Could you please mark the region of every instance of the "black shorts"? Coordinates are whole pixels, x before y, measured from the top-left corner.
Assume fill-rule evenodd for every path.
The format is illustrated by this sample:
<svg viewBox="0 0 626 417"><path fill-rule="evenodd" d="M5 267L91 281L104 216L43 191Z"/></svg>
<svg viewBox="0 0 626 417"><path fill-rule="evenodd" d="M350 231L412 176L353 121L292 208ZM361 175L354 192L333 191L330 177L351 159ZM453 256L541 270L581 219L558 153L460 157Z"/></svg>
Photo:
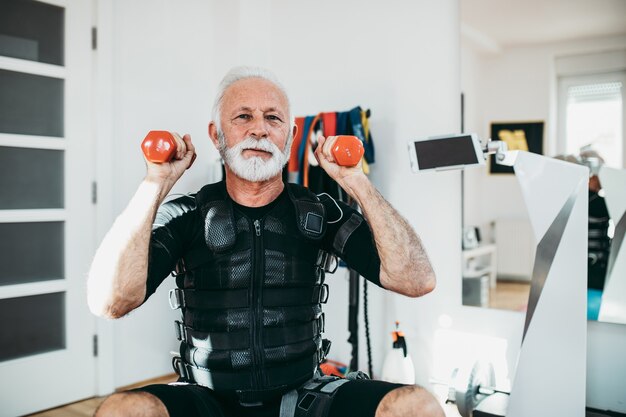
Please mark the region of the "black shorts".
<svg viewBox="0 0 626 417"><path fill-rule="evenodd" d="M174 383L149 385L132 391L146 392L156 396L166 407L171 417L279 417L280 399L275 402L257 406L244 406L229 397L222 397L210 389L194 384ZM327 417L343 417L352 415L363 417L374 417L377 406L385 395L392 390L404 385L372 380L354 380L341 385L336 392Z"/></svg>

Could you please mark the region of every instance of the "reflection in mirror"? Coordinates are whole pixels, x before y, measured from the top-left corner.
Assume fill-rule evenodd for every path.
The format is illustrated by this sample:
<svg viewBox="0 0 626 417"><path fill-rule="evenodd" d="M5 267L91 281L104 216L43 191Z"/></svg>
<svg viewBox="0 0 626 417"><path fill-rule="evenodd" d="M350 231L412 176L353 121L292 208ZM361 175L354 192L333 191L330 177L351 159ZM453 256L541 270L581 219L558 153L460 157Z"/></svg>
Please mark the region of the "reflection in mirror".
<svg viewBox="0 0 626 417"><path fill-rule="evenodd" d="M621 171L626 160L626 149L624 145L625 121L626 52L623 41L626 30L623 20L625 4L610 2L595 3L592 9L568 2L556 2L546 16L539 16L532 9L536 3L507 1L498 3L488 0L465 0L461 2L461 86L463 94L462 131L476 133L483 139L507 139L493 136L493 125L543 122L542 147L536 152L546 156L571 155L574 163L590 165L582 156L592 148L604 158L604 165ZM463 259L463 304L521 311L526 307L537 241L531 227L520 187L514 175L494 172L487 167L463 172ZM626 284L618 285L609 269L609 259L615 254L615 272L621 262L615 250L617 239L612 236L622 213L612 214L608 186L602 181L600 194L590 191L589 288L597 290L595 307L591 295L589 316L604 321L626 323L617 311L621 308L626 318L626 300L614 298L606 288L615 285L622 297L626 297ZM606 200L609 216L601 211L602 194ZM608 318L609 304L617 316ZM623 195L623 186L613 193ZM574 25L573 15L582 16ZM531 140L527 149L533 153ZM626 278L626 268L621 274Z"/></svg>
<svg viewBox="0 0 626 417"><path fill-rule="evenodd" d="M516 212L505 215L494 215L493 209L502 205L502 194L494 191L490 193L488 183L482 179L487 175L485 170L466 170L463 175L465 186L464 209L465 225L463 235L462 265L463 277L463 304L466 305L511 310L525 312L527 307L536 243L518 184L513 175L506 175L510 180L507 189L507 195L514 195L519 202ZM467 189L472 190L473 195L467 195Z"/></svg>
<svg viewBox="0 0 626 417"><path fill-rule="evenodd" d="M597 313L596 319L601 321L626 324L626 252L623 248L623 242L626 229L626 187L626 171L603 166L598 175L606 203L606 207L611 221L609 236L612 237L608 257L605 276L601 286L593 289L590 272L589 277L589 292L588 307L595 314ZM591 259L591 216L590 218L590 263ZM592 303L592 297L597 297L596 303Z"/></svg>

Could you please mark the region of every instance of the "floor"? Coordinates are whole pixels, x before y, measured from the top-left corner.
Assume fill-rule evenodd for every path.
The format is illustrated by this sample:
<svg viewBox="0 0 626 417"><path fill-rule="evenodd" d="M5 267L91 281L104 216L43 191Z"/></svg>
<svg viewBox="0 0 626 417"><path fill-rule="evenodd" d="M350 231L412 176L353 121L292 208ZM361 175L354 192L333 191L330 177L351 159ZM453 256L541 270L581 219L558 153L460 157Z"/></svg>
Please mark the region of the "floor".
<svg viewBox="0 0 626 417"><path fill-rule="evenodd" d="M29 415L24 417L91 417L99 405L104 401L105 397L95 397L60 407ZM119 388L115 391L119 392L151 384L160 383L167 383L175 381L177 377L175 374L173 374L148 380L135 384Z"/></svg>
<svg viewBox="0 0 626 417"><path fill-rule="evenodd" d="M495 288L490 289L489 306L491 308L512 310L525 312L527 307L529 293L530 293L530 282L506 281L499 280L497 283Z"/></svg>

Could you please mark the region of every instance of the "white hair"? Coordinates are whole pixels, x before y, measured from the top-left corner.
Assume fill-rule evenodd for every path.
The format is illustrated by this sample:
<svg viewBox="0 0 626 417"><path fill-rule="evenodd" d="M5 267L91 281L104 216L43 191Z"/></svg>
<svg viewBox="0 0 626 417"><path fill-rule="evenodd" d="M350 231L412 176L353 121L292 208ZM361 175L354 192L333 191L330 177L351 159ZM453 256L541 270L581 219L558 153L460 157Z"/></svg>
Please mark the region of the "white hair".
<svg viewBox="0 0 626 417"><path fill-rule="evenodd" d="M212 111L212 119L216 125L217 129L221 131L221 124L220 115L222 107L224 95L227 89L236 82L244 79L253 78L259 78L270 82L278 88L286 98L287 104L288 119L291 127L294 123L291 117L291 104L286 90L275 74L268 70L260 67L246 66L239 66L231 69L223 78L219 85Z"/></svg>

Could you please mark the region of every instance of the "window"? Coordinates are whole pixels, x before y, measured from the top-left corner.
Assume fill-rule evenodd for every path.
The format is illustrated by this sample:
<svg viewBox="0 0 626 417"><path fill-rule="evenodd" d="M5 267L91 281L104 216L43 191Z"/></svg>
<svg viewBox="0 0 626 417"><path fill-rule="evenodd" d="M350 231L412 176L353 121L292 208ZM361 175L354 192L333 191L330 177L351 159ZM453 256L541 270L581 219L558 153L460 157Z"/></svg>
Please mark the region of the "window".
<svg viewBox="0 0 626 417"><path fill-rule="evenodd" d="M624 167L624 99L626 80L626 72L616 73L562 77L559 81L559 128L560 134L559 153L578 155L583 147L588 146L597 151L604 159L607 166L618 168Z"/></svg>

